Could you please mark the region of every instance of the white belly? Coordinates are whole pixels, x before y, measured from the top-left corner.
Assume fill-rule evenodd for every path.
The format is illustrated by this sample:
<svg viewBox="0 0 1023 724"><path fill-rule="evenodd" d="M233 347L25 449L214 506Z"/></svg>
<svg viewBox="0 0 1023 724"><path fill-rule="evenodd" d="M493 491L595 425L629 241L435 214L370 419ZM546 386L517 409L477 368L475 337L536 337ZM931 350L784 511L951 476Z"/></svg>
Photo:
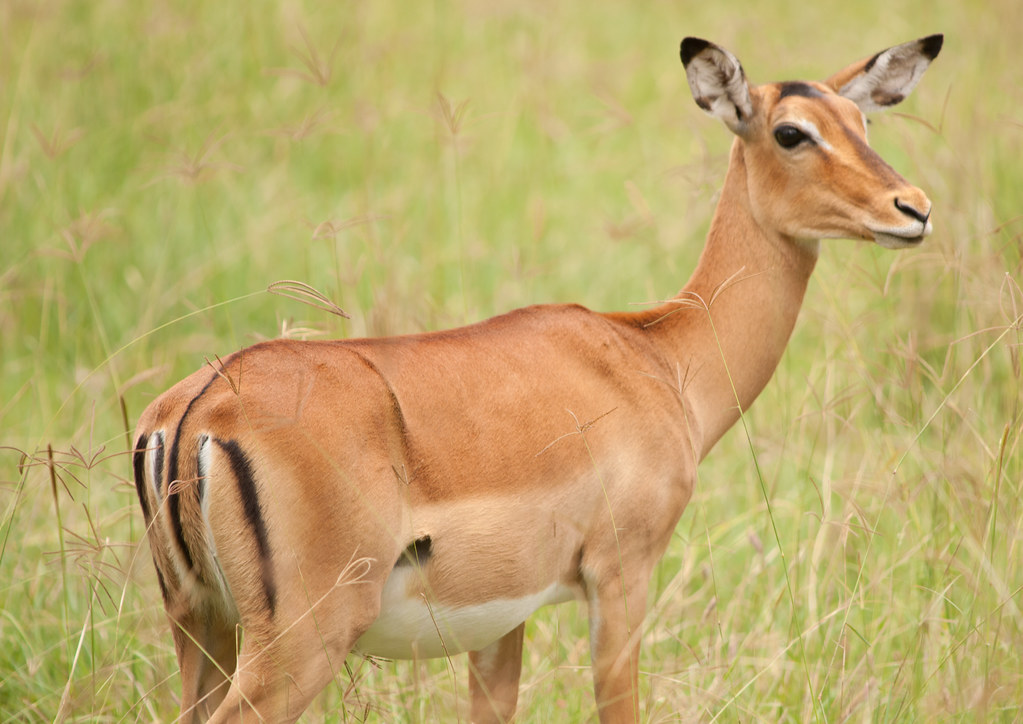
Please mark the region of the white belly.
<svg viewBox="0 0 1023 724"><path fill-rule="evenodd" d="M393 659L434 658L484 648L513 629L541 606L574 599L574 590L559 584L553 584L544 590L518 598L493 600L466 606L450 606L435 602L429 603L422 597L408 597L408 576L418 575L413 566L398 566L392 572L383 589L381 614L356 643L355 650L361 654Z"/></svg>

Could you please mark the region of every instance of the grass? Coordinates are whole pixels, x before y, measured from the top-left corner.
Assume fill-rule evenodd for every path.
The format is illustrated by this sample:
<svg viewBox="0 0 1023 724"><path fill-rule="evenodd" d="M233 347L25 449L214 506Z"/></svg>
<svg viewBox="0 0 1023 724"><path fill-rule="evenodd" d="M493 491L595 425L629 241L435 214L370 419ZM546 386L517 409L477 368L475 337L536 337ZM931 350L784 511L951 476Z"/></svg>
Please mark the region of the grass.
<svg viewBox="0 0 1023 724"><path fill-rule="evenodd" d="M0 5L0 698L0 721L152 721L172 718L180 682L130 478L128 430L148 400L208 359L266 337L384 334L450 327L535 302L577 301L598 309L622 309L675 293L695 264L726 164L727 134L693 106L676 53L684 34L708 36L737 53L754 81L821 76L882 47L940 30L947 34L945 49L910 101L872 125L873 146L934 201L935 233L921 250L897 253L848 242L827 242L792 343L768 390L701 467L698 490L655 577L642 661L643 708L649 721L1020 721L1023 696L1021 355L1023 300L1023 101L1016 48L1023 10L1014 0L792 4L766 0L753 11L714 4L647 3L627 10L577 2L439 2L415 8L384 1L341 5L10 1ZM376 666L358 661L318 701L305 720L445 722L464 712L466 664L458 660ZM520 709L523 722L594 720L584 610L571 604L539 612L529 623ZM300 279L351 313L349 322L264 291L280 279Z"/></svg>

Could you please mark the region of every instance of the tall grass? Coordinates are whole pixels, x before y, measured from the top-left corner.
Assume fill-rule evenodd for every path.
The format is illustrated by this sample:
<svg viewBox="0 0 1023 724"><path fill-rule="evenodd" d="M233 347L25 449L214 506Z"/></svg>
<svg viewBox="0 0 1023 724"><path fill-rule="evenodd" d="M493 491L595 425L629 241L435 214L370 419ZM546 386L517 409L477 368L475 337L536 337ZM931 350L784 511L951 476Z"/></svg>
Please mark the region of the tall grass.
<svg viewBox="0 0 1023 724"><path fill-rule="evenodd" d="M0 721L151 721L172 718L180 682L128 470L129 429L148 400L209 358L265 337L384 334L450 327L533 302L577 301L598 309L623 309L675 293L695 264L726 164L727 134L693 105L677 57L677 42L687 33L709 37L737 52L754 81L820 76L888 45L942 30L946 48L912 98L895 113L873 119L872 144L934 201L935 233L922 249L898 254L849 242L827 242L790 349L761 399L701 467L698 489L655 580L642 660L644 709L650 721L1020 721L1023 697L1021 343L1023 339L1023 106L1017 40L1023 9L1015 0L960 2L758 3L754 8L660 2L618 7L578 2L365 2L340 5L9 0L0 11ZM445 722L465 716L465 661L379 664L351 659L350 671L319 698L305 720ZM584 610L572 604L540 612L529 622L520 708L523 722L594 720ZM264 291L280 278L310 283L351 314L349 322Z"/></svg>

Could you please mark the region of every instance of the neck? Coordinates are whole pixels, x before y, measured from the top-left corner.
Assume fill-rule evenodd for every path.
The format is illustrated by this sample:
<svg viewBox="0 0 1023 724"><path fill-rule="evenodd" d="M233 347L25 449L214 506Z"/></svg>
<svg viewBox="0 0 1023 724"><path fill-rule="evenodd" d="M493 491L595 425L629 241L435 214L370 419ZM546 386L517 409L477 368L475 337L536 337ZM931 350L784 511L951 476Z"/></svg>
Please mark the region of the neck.
<svg viewBox="0 0 1023 724"><path fill-rule="evenodd" d="M737 140L732 149L728 172L705 246L694 274L677 297L665 305L644 314L648 330L669 359L678 360L691 426L697 432L696 447L701 459L759 395L777 367L792 332L817 255L817 243L795 242L760 226L752 213L742 143Z"/></svg>

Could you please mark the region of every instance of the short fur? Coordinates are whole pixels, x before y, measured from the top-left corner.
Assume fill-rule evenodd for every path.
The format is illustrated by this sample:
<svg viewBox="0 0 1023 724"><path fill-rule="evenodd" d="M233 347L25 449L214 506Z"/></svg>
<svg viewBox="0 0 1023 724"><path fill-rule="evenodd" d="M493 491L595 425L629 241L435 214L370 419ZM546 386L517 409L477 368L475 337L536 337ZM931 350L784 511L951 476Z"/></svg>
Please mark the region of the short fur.
<svg viewBox="0 0 1023 724"><path fill-rule="evenodd" d="M152 403L139 420L133 463L137 488L182 670L182 720L292 722L357 649L381 612L383 598L444 613L444 641L409 640L410 647L458 652L474 630L459 627L458 612L494 612L486 630L506 631L471 653L471 717L476 722L507 721L515 710L527 607L576 596L589 602L596 702L602 723L638 720L638 659L649 578L692 494L697 464L768 384L793 328L822 237L864 238L891 247L915 247L930 230L930 201L868 148L862 113L906 95L941 45L933 35L850 66L823 83L749 85L738 59L709 41L687 38L680 50L696 101L736 133L722 193L697 270L676 298L644 312L600 314L576 305L532 306L452 331L389 338L317 342L278 340L249 347L184 379ZM784 149L773 134L784 123L813 129L816 135Z"/></svg>

